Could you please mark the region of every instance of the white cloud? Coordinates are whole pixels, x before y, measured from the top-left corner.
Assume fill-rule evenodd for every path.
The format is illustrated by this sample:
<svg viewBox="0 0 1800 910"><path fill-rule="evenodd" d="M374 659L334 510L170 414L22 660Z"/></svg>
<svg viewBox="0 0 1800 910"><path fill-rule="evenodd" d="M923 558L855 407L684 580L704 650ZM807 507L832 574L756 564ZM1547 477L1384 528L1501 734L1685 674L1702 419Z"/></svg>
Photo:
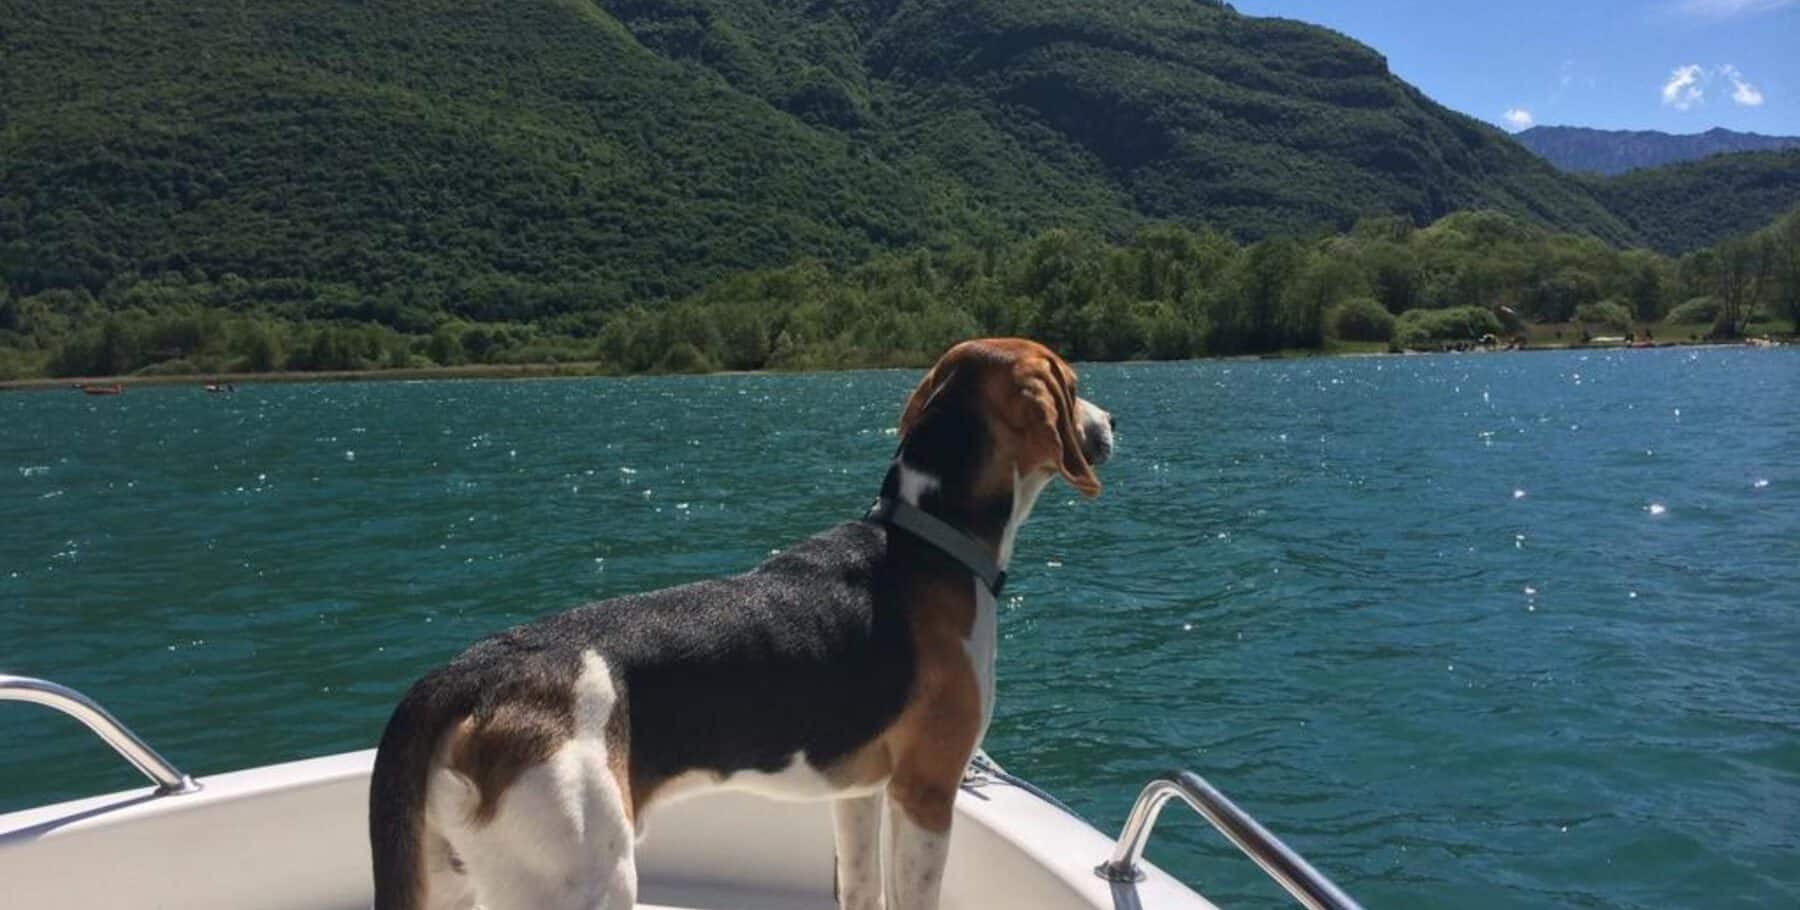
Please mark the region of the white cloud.
<svg viewBox="0 0 1800 910"><path fill-rule="evenodd" d="M1794 5L1798 0L1681 0L1677 8L1682 12L1691 15L1712 18L1728 18L1744 14L1766 12Z"/></svg>
<svg viewBox="0 0 1800 910"><path fill-rule="evenodd" d="M1747 107L1761 106L1765 100L1764 94L1733 65L1723 64L1709 69L1697 64L1689 64L1673 70L1661 90L1662 103L1679 111L1687 111L1695 107L1704 105L1707 91L1717 79L1722 79L1730 83L1729 97L1737 105Z"/></svg>
<svg viewBox="0 0 1800 910"><path fill-rule="evenodd" d="M1733 89L1731 96L1733 102L1740 106L1752 107L1761 106L1764 102L1764 94L1752 84L1733 65L1724 65L1718 68L1719 73L1732 83Z"/></svg>
<svg viewBox="0 0 1800 910"><path fill-rule="evenodd" d="M1691 64L1676 68L1661 90L1662 103L1681 111L1688 110L1704 101L1704 84L1709 76L1699 64Z"/></svg>
<svg viewBox="0 0 1800 910"><path fill-rule="evenodd" d="M1502 116L1503 121L1515 132L1527 129L1535 125L1534 117L1529 110L1514 107L1507 109Z"/></svg>

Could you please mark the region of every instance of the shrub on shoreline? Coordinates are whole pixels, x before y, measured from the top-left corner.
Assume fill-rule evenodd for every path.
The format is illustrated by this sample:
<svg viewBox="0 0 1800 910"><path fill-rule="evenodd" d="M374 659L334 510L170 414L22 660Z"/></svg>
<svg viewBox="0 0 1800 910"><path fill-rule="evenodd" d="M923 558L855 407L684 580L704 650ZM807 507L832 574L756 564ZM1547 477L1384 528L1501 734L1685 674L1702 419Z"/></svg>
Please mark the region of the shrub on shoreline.
<svg viewBox="0 0 1800 910"><path fill-rule="evenodd" d="M1366 297L1356 297L1341 303L1332 313L1332 324L1336 337L1344 340L1376 342L1386 342L1392 340L1396 318L1374 299Z"/></svg>
<svg viewBox="0 0 1800 910"><path fill-rule="evenodd" d="M1575 321L1591 327L1620 331L1629 331L1632 325L1632 318L1630 310L1620 302L1610 301L1584 304L1578 307L1575 312Z"/></svg>
<svg viewBox="0 0 1800 910"><path fill-rule="evenodd" d="M1691 299L1677 306L1668 312L1665 321L1671 324L1701 324L1710 325L1718 318L1719 306L1716 300L1710 296L1699 296Z"/></svg>
<svg viewBox="0 0 1800 910"><path fill-rule="evenodd" d="M1396 322L1394 342L1404 348L1422 348L1447 343L1474 342L1489 334L1498 335L1502 332L1502 326L1493 312L1481 307L1466 306L1435 310L1415 309L1403 313Z"/></svg>

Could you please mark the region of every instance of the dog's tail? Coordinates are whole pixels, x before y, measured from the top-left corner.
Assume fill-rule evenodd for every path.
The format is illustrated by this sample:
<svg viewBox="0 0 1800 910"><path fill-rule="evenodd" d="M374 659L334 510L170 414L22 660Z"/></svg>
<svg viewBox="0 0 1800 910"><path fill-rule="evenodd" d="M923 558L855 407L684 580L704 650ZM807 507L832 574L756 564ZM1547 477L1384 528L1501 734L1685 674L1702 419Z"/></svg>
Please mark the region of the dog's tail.
<svg viewBox="0 0 1800 910"><path fill-rule="evenodd" d="M439 740L456 715L436 672L416 682L402 699L384 730L374 763L369 796L369 828L374 880L374 910L422 910L426 903L425 820L428 781Z"/></svg>

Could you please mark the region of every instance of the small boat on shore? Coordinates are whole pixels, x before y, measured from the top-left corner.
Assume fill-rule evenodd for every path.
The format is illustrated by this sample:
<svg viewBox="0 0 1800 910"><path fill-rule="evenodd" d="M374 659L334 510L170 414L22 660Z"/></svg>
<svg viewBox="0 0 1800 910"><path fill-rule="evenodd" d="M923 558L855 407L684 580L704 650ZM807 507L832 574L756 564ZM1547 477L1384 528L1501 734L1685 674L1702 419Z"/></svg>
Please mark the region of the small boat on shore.
<svg viewBox="0 0 1800 910"><path fill-rule="evenodd" d="M189 910L345 910L369 907L372 891L366 820L373 749L195 778L182 773L97 704L75 691L41 679L0 675L0 701L25 701L53 708L81 721L153 781L154 786L0 815L0 874L6 906L58 908L179 907ZM978 751L966 771L957 800L942 902L944 910L1015 907L1036 910L1218 910L1213 903L1141 857L1164 804L1177 797L1199 812L1304 906L1318 910L1361 910L1356 902L1198 775L1177 771L1154 779L1143 790L1115 842L1044 791L1008 773ZM636 859L644 910L829 910L834 909L832 820L824 803L784 802L723 791L668 805L653 815Z"/></svg>
<svg viewBox="0 0 1800 910"><path fill-rule="evenodd" d="M87 384L76 384L76 389L86 395L95 396L109 396L122 394L124 390L123 384L115 383L109 385Z"/></svg>

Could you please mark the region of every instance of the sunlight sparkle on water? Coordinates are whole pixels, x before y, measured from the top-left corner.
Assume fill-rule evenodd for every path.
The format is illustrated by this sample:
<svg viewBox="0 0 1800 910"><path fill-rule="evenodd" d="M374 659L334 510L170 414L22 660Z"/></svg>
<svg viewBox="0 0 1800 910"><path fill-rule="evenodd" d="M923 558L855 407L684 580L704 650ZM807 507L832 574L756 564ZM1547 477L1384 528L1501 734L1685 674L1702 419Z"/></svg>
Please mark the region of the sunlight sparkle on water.
<svg viewBox="0 0 1800 910"><path fill-rule="evenodd" d="M1652 502L1645 508L1651 516L1660 516L1666 513L1666 506L1660 503Z"/></svg>

